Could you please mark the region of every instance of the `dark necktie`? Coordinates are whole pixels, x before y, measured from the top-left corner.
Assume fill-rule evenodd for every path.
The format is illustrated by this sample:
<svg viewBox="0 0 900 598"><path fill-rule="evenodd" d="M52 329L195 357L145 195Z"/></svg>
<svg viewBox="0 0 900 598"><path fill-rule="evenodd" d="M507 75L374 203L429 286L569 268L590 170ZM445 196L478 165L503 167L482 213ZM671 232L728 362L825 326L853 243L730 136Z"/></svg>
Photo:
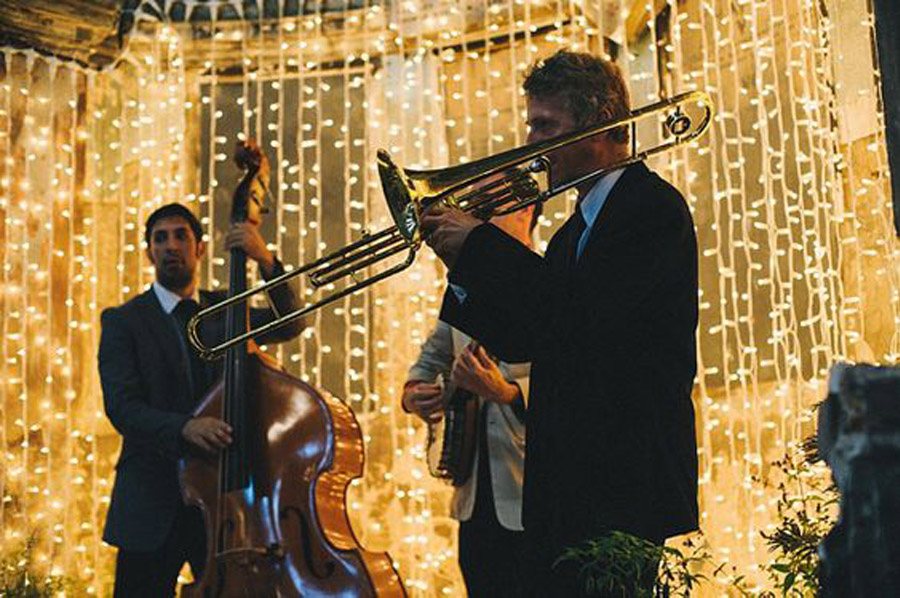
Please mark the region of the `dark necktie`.
<svg viewBox="0 0 900 598"><path fill-rule="evenodd" d="M176 306L172 313L176 320L181 337L188 356L189 375L192 385L191 397L195 401L202 397L207 385L206 365L188 339L187 330L187 325L190 319L200 311L200 305L193 299L182 299Z"/></svg>
<svg viewBox="0 0 900 598"><path fill-rule="evenodd" d="M580 204L577 204L571 218L572 222L570 230L569 241L568 264L573 266L577 263L578 257L578 245L583 233L587 226L580 208Z"/></svg>

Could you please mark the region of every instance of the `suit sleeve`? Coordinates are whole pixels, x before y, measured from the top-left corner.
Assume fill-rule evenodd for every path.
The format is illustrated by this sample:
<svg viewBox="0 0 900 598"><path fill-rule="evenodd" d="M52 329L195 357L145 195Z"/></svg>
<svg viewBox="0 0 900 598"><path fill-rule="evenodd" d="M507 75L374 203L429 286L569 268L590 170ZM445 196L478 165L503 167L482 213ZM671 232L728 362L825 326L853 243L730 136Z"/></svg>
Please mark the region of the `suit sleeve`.
<svg viewBox="0 0 900 598"><path fill-rule="evenodd" d="M530 364L520 364L511 366L507 364L508 369L504 372L504 377L506 381L514 384L518 387L520 394L512 403L508 405L509 409L520 422L524 423L526 414L530 388Z"/></svg>
<svg viewBox="0 0 900 598"><path fill-rule="evenodd" d="M521 413L524 417L524 410L527 409L530 389L530 375L519 377L509 381L514 383L519 387L521 394Z"/></svg>
<svg viewBox="0 0 900 598"><path fill-rule="evenodd" d="M466 239L456 263L450 272L449 281L466 289L466 300L461 303L453 293L445 293L441 318L479 341L502 360L511 363L532 361L541 345L541 314L545 313L552 281L544 259L493 225L484 224L475 228Z"/></svg>
<svg viewBox="0 0 900 598"><path fill-rule="evenodd" d="M408 381L419 381L432 382L436 379L438 374L448 375L453 363L453 344L451 327L445 322L439 320L436 326L424 343L416 361L409 370L407 377Z"/></svg>
<svg viewBox="0 0 900 598"><path fill-rule="evenodd" d="M292 279L269 290L268 295L270 307L266 308L251 308L250 313L251 325L255 328L266 324L281 316L297 310L301 305L294 284L296 280ZM305 327L304 318L298 318L255 339L259 344L279 343L288 341L299 336ZM285 270L280 261L276 259L270 279L275 278L283 274Z"/></svg>
<svg viewBox="0 0 900 598"><path fill-rule="evenodd" d="M181 431L191 415L161 410L150 406L146 394L146 386L139 370L135 340L128 328L122 314L116 309L104 311L101 317L102 328L98 359L105 412L115 428L123 437L140 444L155 448L168 458L177 459L180 455L183 447Z"/></svg>

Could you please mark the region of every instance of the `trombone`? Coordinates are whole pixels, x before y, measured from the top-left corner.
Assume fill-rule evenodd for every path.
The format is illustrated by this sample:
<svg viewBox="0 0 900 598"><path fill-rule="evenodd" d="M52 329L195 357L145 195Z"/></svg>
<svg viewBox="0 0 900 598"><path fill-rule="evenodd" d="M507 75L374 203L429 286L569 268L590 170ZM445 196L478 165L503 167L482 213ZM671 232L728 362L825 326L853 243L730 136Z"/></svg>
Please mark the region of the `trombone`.
<svg viewBox="0 0 900 598"><path fill-rule="evenodd" d="M712 102L705 92L692 91L635 110L625 117L448 168L429 170L400 169L383 148L377 152L378 170L384 194L394 225L377 233L364 233L360 239L342 248L200 311L188 323L189 340L204 359L216 359L230 348L271 331L344 297L359 291L406 269L412 265L423 240L420 224L421 214L438 203L470 212L483 219L510 213L544 201L607 173L692 141L705 132L712 118ZM330 292L289 313L279 314L270 322L238 334L213 346L204 343L199 332L201 322L234 304L248 301L253 296L301 276L315 290ZM547 154L560 148L624 126L629 127L631 150L628 157L609 166L559 184L554 184ZM661 140L646 148L640 148L636 138L639 122L656 119L662 123ZM405 259L380 272L365 276L361 272L405 251ZM536 174L545 174L545 185L539 184ZM334 290L337 283L347 284L342 288Z"/></svg>

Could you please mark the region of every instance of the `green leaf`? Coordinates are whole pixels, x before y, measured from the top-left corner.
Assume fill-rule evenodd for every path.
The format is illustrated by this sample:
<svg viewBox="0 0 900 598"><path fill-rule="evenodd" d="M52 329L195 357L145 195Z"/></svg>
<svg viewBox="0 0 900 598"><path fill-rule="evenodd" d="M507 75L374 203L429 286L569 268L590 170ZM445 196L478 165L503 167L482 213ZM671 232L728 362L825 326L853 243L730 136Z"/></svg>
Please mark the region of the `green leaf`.
<svg viewBox="0 0 900 598"><path fill-rule="evenodd" d="M779 572L786 573L790 572L790 566L786 564L782 563L774 563L769 567L772 569Z"/></svg>
<svg viewBox="0 0 900 598"><path fill-rule="evenodd" d="M795 573L791 572L786 576L783 587L786 589L788 589L792 588L796 577Z"/></svg>

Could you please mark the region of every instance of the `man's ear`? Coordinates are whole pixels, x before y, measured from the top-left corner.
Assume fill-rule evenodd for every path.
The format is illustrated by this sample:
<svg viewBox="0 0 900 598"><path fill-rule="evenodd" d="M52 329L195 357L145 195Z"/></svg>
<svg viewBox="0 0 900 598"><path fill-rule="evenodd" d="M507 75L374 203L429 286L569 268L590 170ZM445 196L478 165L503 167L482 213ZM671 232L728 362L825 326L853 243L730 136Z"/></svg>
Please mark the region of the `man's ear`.
<svg viewBox="0 0 900 598"><path fill-rule="evenodd" d="M150 246L148 243L145 248L145 254L147 258L150 262L151 264L156 265L154 259L154 257L151 251Z"/></svg>
<svg viewBox="0 0 900 598"><path fill-rule="evenodd" d="M206 248L207 248L206 244L204 241L200 240L197 244L197 257L198 259L204 257L206 252Z"/></svg>

